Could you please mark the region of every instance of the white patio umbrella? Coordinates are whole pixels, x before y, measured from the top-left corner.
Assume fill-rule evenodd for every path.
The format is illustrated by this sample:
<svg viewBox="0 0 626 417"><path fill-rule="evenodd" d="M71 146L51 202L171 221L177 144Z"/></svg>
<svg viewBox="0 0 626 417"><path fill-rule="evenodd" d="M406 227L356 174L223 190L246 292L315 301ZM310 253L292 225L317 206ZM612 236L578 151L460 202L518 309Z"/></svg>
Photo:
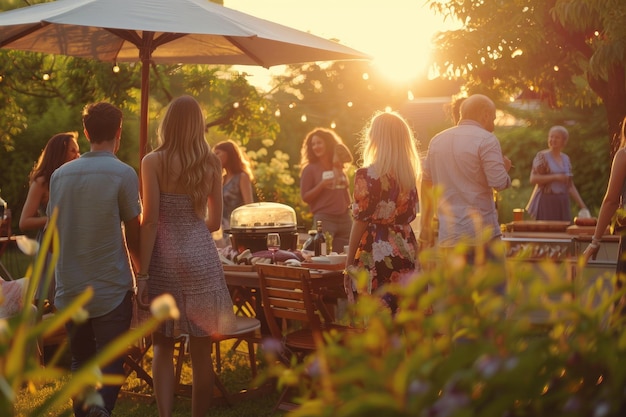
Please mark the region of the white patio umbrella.
<svg viewBox="0 0 626 417"><path fill-rule="evenodd" d="M0 48L92 58L110 63L141 61L142 67L140 126L140 158L146 153L148 123L149 63L181 63L272 66L283 64L336 60L369 59L368 55L338 43L259 18L204 0L58 0L0 13Z"/></svg>

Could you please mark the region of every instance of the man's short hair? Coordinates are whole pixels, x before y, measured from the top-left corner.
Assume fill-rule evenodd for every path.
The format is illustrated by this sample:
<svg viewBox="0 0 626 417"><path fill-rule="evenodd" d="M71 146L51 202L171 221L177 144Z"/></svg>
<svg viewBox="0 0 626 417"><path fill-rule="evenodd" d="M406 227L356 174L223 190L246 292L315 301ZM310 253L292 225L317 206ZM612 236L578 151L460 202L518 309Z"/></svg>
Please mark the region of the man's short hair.
<svg viewBox="0 0 626 417"><path fill-rule="evenodd" d="M89 136L90 142L95 143L99 143L114 140L118 131L121 126L123 114L121 110L110 103L104 102L99 102L86 105L83 110L82 116L83 124Z"/></svg>

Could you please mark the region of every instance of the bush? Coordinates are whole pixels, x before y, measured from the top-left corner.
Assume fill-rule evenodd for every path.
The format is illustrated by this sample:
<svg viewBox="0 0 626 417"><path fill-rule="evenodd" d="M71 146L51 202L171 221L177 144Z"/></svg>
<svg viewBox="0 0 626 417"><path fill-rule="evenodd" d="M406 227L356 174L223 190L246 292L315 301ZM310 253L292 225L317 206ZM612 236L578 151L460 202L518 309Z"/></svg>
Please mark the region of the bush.
<svg viewBox="0 0 626 417"><path fill-rule="evenodd" d="M326 334L326 343L302 363L290 369L277 365L269 372L279 375L281 383L294 386L301 406L289 416L470 416L491 417L514 416L624 416L626 369L620 364L626 351L626 334L623 330L623 320L614 314L608 325L606 318L611 312L611 307L621 294L606 295L597 306L591 305L588 298L571 296L576 286L564 278L568 263L556 264L548 260L536 262L533 269L507 264L507 274L501 264L490 263L480 267L466 265L463 248L459 247L445 257L434 250L421 252L422 265L430 267L404 285L394 288L400 298L400 309L394 318L380 304L375 296L361 296L350 312L353 321L359 320L365 323L365 331L342 342L336 333ZM544 323L537 323L530 319L539 308L546 313ZM508 276L506 292L500 291L505 276Z"/></svg>

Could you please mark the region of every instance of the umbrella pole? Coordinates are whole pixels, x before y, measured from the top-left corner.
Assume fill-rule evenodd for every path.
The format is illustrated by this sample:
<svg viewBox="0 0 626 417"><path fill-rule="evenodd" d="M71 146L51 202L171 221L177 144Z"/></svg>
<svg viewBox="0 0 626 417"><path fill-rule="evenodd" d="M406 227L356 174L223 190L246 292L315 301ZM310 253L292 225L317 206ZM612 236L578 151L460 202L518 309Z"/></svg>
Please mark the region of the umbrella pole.
<svg viewBox="0 0 626 417"><path fill-rule="evenodd" d="M147 151L148 118L148 107L150 82L149 81L149 59L143 58L142 56L141 63L142 61L141 76L141 90L140 113L140 134L139 149L140 163Z"/></svg>
<svg viewBox="0 0 626 417"><path fill-rule="evenodd" d="M139 49L139 55L142 67L141 68L141 91L140 114L140 135L139 148L140 162L139 167L141 167L141 161L147 152L148 118L148 112L150 85L150 77L149 73L151 56L154 48L153 44L154 32L145 31L137 45Z"/></svg>

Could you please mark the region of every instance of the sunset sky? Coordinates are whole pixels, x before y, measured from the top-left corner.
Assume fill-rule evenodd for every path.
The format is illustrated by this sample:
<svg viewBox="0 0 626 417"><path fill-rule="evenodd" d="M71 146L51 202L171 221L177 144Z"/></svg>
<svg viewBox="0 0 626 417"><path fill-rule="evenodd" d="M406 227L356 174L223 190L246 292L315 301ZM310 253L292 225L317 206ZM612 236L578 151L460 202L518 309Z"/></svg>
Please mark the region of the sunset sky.
<svg viewBox="0 0 626 417"><path fill-rule="evenodd" d="M374 57L373 63L392 80L405 81L424 71L428 63L431 38L436 31L445 30L453 27L451 23L444 22L443 17L436 15L427 8L422 0L388 0L384 1L362 0L318 0L314 1L282 0L224 0L224 6L329 39L335 39L345 45L369 54ZM245 71L254 75L248 79L251 83L262 86L267 84L270 74L282 73L283 67L276 67L269 70L261 68L246 67Z"/></svg>

